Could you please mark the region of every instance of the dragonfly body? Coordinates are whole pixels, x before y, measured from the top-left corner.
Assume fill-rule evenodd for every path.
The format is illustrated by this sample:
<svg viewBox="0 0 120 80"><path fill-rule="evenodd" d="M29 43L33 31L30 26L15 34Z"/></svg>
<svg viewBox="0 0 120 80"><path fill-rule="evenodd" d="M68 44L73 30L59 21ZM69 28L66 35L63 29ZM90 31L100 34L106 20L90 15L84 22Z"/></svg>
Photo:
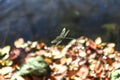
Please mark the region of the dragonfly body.
<svg viewBox="0 0 120 80"><path fill-rule="evenodd" d="M52 39L51 43L56 43L56 45L60 44L63 40L64 39L65 39L68 34L70 30L67 30L66 32L66 28L63 28L63 29L59 36L57 36L53 41Z"/></svg>

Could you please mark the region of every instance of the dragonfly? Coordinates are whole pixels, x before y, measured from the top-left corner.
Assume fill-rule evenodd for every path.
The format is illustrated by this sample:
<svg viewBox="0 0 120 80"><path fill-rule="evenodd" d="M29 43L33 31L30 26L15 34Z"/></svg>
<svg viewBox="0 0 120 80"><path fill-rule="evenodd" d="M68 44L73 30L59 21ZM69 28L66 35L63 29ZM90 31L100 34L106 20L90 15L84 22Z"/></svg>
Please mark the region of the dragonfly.
<svg viewBox="0 0 120 80"><path fill-rule="evenodd" d="M63 28L63 29L59 36L57 36L53 41L52 39L51 43L56 43L54 44L58 45L65 39L67 39L67 37L66 37L70 31L71 30L66 30L66 28Z"/></svg>

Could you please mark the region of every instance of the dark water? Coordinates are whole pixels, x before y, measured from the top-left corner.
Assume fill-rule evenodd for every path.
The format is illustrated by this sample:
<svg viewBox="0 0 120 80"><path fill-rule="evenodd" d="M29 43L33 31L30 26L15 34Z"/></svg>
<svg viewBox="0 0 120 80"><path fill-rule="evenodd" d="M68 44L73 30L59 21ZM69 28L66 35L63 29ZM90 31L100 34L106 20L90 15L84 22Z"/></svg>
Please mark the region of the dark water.
<svg viewBox="0 0 120 80"><path fill-rule="evenodd" d="M65 27L70 30L70 32L69 36L72 37L78 37L84 35L94 39L98 36L101 36L104 40L105 41L114 42L118 44L120 40L119 38L120 30L119 28L120 24L120 0L0 0L0 33L1 31L0 38L0 46L3 46L8 44L12 45L14 41L20 37L23 37L26 41L29 40L39 40L48 43L52 40L59 34L63 27Z"/></svg>

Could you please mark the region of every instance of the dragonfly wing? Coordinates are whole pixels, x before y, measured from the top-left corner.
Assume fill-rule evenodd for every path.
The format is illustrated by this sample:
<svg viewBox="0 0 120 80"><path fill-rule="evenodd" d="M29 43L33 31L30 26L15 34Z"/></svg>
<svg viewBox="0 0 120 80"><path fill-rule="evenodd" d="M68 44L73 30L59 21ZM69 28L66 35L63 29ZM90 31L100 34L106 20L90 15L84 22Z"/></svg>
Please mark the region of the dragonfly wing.
<svg viewBox="0 0 120 80"><path fill-rule="evenodd" d="M59 36L57 36L53 41L52 39L51 43L56 43L61 40Z"/></svg>
<svg viewBox="0 0 120 80"><path fill-rule="evenodd" d="M50 42L52 43L56 43L58 41L55 39Z"/></svg>
<svg viewBox="0 0 120 80"><path fill-rule="evenodd" d="M63 28L63 29L59 36L63 37L65 35L66 29L67 28Z"/></svg>
<svg viewBox="0 0 120 80"><path fill-rule="evenodd" d="M58 45L63 41L61 40L57 42L56 45Z"/></svg>
<svg viewBox="0 0 120 80"><path fill-rule="evenodd" d="M71 30L66 30L68 31L64 34L64 38L67 36L70 31Z"/></svg>

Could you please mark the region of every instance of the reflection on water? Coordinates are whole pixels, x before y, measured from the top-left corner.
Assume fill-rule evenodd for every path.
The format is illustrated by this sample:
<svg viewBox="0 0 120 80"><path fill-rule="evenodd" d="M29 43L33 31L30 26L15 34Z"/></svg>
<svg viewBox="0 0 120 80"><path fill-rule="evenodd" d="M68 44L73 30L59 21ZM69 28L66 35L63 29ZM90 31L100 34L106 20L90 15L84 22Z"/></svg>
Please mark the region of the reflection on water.
<svg viewBox="0 0 120 80"><path fill-rule="evenodd" d="M119 28L120 15L119 17L120 12L119 9L120 1L116 0L94 0L96 1L88 0L0 0L0 33L1 31L0 38L0 45L11 44L13 43L13 41L20 37L22 37L26 40L41 40L48 43L56 37L65 26L68 29L70 29L70 33L69 36L74 37L76 37L75 38L80 36L83 35L87 36L91 38L95 38L98 36L100 36L106 41L118 43L120 42L118 35L120 34L119 30L118 26ZM116 25L115 29L109 29L111 25L114 27L112 24L116 24ZM109 24L108 28L104 28L101 26L107 25L105 24Z"/></svg>

